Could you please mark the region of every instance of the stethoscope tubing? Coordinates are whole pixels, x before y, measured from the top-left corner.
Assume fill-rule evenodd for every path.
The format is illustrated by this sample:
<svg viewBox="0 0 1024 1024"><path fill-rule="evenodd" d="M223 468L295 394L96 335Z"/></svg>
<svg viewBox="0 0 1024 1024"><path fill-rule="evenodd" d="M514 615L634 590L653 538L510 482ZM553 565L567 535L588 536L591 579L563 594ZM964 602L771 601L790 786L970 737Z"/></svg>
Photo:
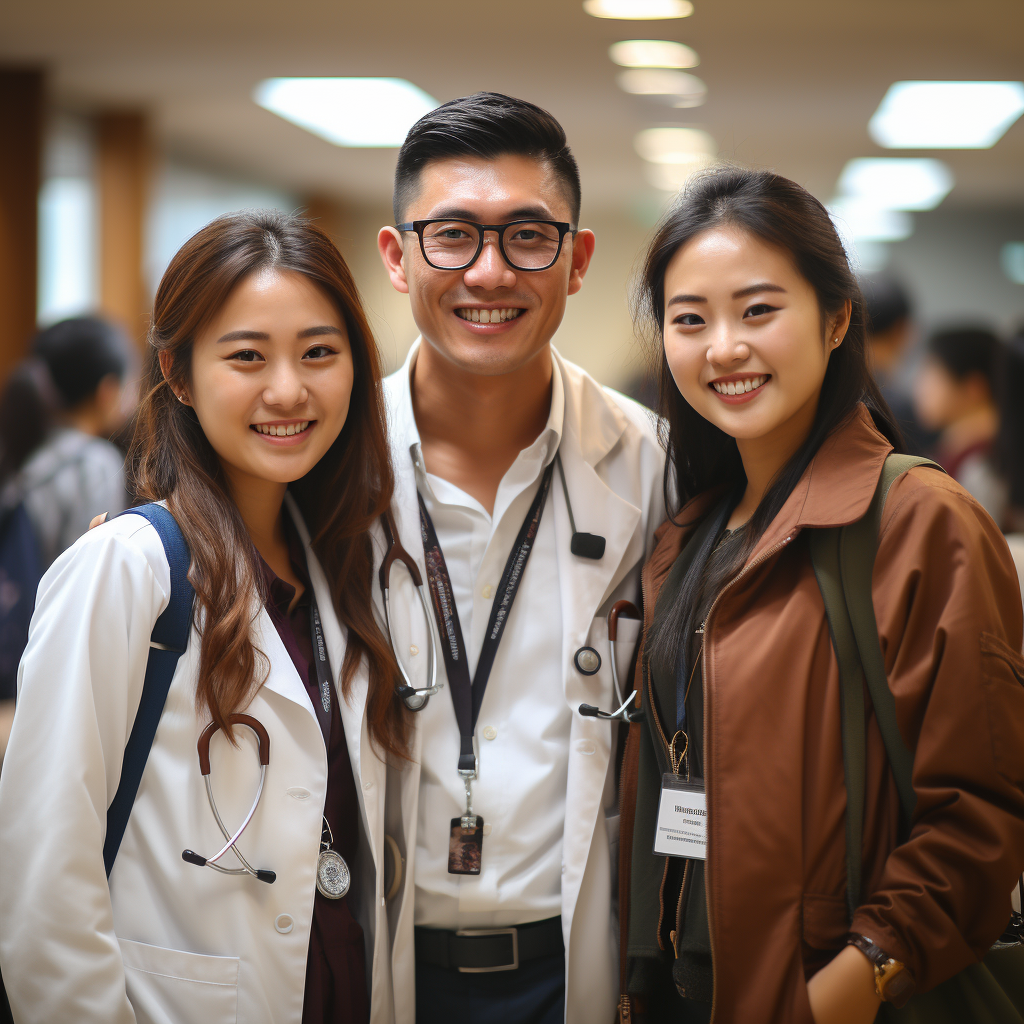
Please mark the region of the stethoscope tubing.
<svg viewBox="0 0 1024 1024"><path fill-rule="evenodd" d="M417 584L414 576L413 581L419 596L424 616L427 636L429 664L428 678L430 685L424 688L415 688L396 649L392 629L392 622L390 598L390 573L391 563L387 563L387 573L383 575L382 582L386 626L390 643L404 684L399 691L406 706L412 711L418 711L425 707L429 697L439 692L443 685L438 679L438 668L437 651L435 645L431 610L422 580Z"/></svg>

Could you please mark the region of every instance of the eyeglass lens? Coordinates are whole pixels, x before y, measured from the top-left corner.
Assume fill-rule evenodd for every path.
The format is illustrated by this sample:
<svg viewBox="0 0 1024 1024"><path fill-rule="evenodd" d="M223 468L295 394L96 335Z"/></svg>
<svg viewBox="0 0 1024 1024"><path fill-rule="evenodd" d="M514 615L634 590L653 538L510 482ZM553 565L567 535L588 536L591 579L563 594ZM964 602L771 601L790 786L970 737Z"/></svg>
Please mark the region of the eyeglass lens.
<svg viewBox="0 0 1024 1024"><path fill-rule="evenodd" d="M423 251L428 263L439 268L463 268L473 260L480 246L480 230L478 226L465 221L437 221L425 225L422 236ZM503 233L503 246L506 259L518 269L543 269L551 265L558 256L561 240L559 229L551 224L524 222L508 226Z"/></svg>

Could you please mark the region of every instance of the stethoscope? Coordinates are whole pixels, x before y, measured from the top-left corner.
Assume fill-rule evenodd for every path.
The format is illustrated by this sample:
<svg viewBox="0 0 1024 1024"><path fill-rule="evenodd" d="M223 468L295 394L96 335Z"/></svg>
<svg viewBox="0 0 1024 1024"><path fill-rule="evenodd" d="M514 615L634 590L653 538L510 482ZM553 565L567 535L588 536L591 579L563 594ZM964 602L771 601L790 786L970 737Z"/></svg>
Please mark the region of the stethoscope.
<svg viewBox="0 0 1024 1024"><path fill-rule="evenodd" d="M387 634L403 683L396 687L396 692L409 710L415 712L423 709L431 696L439 691L443 685L438 679L438 662L433 635L431 611L423 579L414 559L401 545L391 511L389 510L381 517L389 547L379 571L379 582L382 591ZM396 561L401 562L407 570L418 592L425 620L429 654L429 686L420 688L414 686L396 649L393 633L390 600L390 571Z"/></svg>
<svg viewBox="0 0 1024 1024"><path fill-rule="evenodd" d="M205 866L228 875L251 875L264 882L273 883L278 875L272 870L253 868L238 848L237 841L255 813L262 795L270 753L270 739L265 727L254 717L243 714L232 714L227 717L228 724L247 726L257 736L260 775L254 800L242 823L233 835L223 823L216 804L211 781L210 741L221 726L212 721L203 732L198 742L198 755L211 811L227 843L213 857L205 858L189 849L183 850L182 859L199 867ZM340 899L347 894L351 885L351 872L343 857L333 848L334 838L325 815L317 864L316 886L319 892L329 899ZM226 868L217 863L231 849L243 867L237 868Z"/></svg>
<svg viewBox="0 0 1024 1024"><path fill-rule="evenodd" d="M264 882L273 883L276 879L276 871L254 868L250 865L236 845L239 838L251 820L257 808L263 791L270 751L270 738L264 726L254 717L243 714L232 714L227 717L228 724L246 726L257 736L260 776L254 800L242 823L234 834L229 832L220 815L214 797L211 779L210 744L212 737L221 727L214 721L203 731L198 742L198 752L201 770L211 810L220 830L227 842L215 856L205 858L189 849L183 850L182 859L197 866L206 866L225 874L234 875L249 874ZM243 867L237 868L227 868L217 863L231 849Z"/></svg>
<svg viewBox="0 0 1024 1024"><path fill-rule="evenodd" d="M623 700L617 665L616 651L618 618L628 612L628 617L641 618L638 608L629 600L620 600L614 604L608 615L608 634L611 662L610 667L613 685L613 695L618 707L614 712L605 712L593 705L581 704L578 710L581 716L596 718L607 721L619 720L627 724L641 720L644 716L641 709L631 707L636 697L635 689ZM600 669L600 656L592 648L586 647L576 652L575 661L578 669L585 674L594 674Z"/></svg>
<svg viewBox="0 0 1024 1024"><path fill-rule="evenodd" d="M390 508L381 517L388 548L379 571L379 582L382 592L387 633L403 682L396 687L396 692L409 710L415 712L423 709L431 696L437 693L444 685L438 681L438 661L433 636L431 607L422 576L414 559L401 544ZM406 568L418 592L425 620L430 662L428 686L420 688L414 686L397 651L391 626L390 589L390 571L396 561L401 562ZM557 451L555 457L570 522L571 533L570 552L578 557L600 560L605 552L606 540L603 536L577 531L563 467ZM619 602L612 611L617 621L618 613L614 610L621 605L636 609L630 602ZM617 674L613 654L612 670L618 694ZM577 667L581 653L577 651ZM598 712L601 717L613 717Z"/></svg>

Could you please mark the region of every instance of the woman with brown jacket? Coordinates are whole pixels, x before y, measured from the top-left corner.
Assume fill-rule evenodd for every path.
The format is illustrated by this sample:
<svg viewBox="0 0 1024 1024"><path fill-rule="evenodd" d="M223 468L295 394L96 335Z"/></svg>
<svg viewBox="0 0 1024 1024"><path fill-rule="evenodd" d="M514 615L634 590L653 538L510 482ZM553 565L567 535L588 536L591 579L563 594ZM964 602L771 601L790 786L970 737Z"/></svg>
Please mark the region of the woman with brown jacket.
<svg viewBox="0 0 1024 1024"><path fill-rule="evenodd" d="M961 487L933 467L917 467L895 479L884 506L870 591L900 734L913 755L914 814L905 833L879 727L868 701L862 899L851 923L846 905L846 809L839 671L808 545L809 531L851 524L865 516L888 454L901 448L898 430L866 369L861 298L843 249L824 207L798 185L771 173L723 168L693 180L649 248L642 284L641 310L661 343L661 404L668 430L668 468L680 498L643 573L645 636L635 684L643 717L630 726L623 769L620 888L623 946L622 1020L866 1024L876 1018L887 979L902 973L903 989L929 990L982 957L1008 924L1010 891L1024 864L1024 673L1021 604L1007 548L994 522ZM888 962L878 992L873 958Z"/></svg>

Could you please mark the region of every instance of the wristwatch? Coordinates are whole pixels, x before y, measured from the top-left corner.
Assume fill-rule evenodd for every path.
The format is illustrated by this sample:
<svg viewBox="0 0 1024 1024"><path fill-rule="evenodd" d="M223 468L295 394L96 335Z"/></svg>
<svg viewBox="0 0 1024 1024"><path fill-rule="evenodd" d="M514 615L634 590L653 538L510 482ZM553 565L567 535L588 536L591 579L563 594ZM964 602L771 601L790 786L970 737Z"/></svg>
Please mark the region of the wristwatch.
<svg viewBox="0 0 1024 1024"><path fill-rule="evenodd" d="M848 944L852 945L862 952L872 964L874 969L876 992L882 1000L891 1003L897 1008L902 1007L914 992L916 987L912 974L904 964L892 958L865 936L851 933L848 937Z"/></svg>

